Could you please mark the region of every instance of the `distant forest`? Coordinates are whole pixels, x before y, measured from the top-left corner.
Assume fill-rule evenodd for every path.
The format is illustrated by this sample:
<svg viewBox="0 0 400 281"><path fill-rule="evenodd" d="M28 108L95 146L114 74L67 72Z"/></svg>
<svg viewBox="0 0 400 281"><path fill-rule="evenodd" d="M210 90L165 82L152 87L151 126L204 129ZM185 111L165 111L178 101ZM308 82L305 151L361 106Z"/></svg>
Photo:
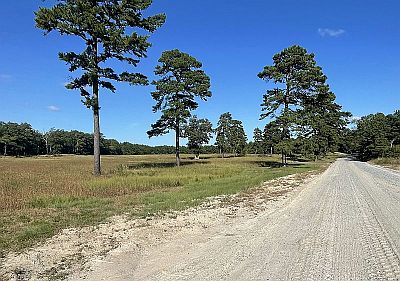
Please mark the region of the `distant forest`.
<svg viewBox="0 0 400 281"><path fill-rule="evenodd" d="M0 150L2 155L15 156L55 155L62 154L93 155L93 134L77 131L67 131L60 129L52 129L48 132L42 133L32 128L31 124L25 123L20 124L9 122L0 122ZM166 145L160 146L151 146L139 144L134 144L127 142L119 142L114 139L107 139L101 136L101 153L104 155L139 155L162 154L175 154L175 147ZM202 153L217 153L218 149L213 146L206 146L202 148ZM181 147L183 153L190 153L188 147Z"/></svg>
<svg viewBox="0 0 400 281"><path fill-rule="evenodd" d="M392 114L386 115L382 113L372 114L353 120L354 126L345 128L333 142L331 137L326 139L331 144L323 145L325 141L319 140L318 147L323 147L325 153L337 151L345 153L358 155L360 159L365 160L381 157L400 157L400 111L396 111ZM59 129L52 129L47 132L42 133L32 128L31 124L25 123L0 122L0 150L2 155L15 156L55 155L62 154L93 155L93 134L76 131L67 131ZM208 141L201 145L191 145L190 140L188 146L181 146L182 153L187 154L209 154L228 153L237 155L250 154L268 154L280 152L281 138L281 131L267 124L263 130L255 128L253 141L248 142L245 135L237 139L236 129L228 134L225 142L221 142L219 129L230 114L226 113L221 116L219 126L213 131L217 136L216 145L208 145ZM134 144L101 137L101 154L106 155L140 155L163 154L175 154L176 146L151 146L140 144ZM316 144L312 139L308 140L301 137L293 137L291 141L291 149L289 156L302 156L306 158L317 158L319 151L314 149ZM235 127L228 124L224 131ZM240 132L244 132L242 126ZM238 148L239 143L243 144Z"/></svg>
<svg viewBox="0 0 400 281"><path fill-rule="evenodd" d="M381 157L400 157L400 109L391 114L386 115L382 113L371 114L363 117L356 121L356 128L352 129L346 129L343 133L342 139L341 151L348 153L357 154L361 160L368 160Z"/></svg>

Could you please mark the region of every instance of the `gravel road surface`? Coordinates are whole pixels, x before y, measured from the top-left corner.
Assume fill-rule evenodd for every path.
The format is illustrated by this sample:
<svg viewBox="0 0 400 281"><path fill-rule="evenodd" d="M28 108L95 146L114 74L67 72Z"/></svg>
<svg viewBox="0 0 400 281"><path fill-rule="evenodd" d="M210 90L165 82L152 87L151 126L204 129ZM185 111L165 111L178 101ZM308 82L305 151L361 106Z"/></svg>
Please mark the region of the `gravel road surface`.
<svg viewBox="0 0 400 281"><path fill-rule="evenodd" d="M85 275L85 280L261 280L400 280L400 174L386 169L347 159L341 159L336 162L323 174L304 188L286 204L273 211L267 210L251 217L244 216L207 228L178 235L171 240L146 250L139 254L126 250L96 264L91 272Z"/></svg>

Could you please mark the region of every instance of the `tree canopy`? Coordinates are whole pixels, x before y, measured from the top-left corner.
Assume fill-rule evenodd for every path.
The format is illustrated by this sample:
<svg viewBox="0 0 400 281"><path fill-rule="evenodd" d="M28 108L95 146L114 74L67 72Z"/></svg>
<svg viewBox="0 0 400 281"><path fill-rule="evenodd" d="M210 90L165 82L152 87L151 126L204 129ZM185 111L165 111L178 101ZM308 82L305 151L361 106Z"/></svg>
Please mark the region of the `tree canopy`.
<svg viewBox="0 0 400 281"><path fill-rule="evenodd" d="M356 121L356 128L346 134L346 138L344 142L350 153L357 153L362 160L368 160L373 158L389 156L400 156L400 134L399 130L400 118L400 111L397 111L392 114L386 115L382 113L371 114L363 117L360 120Z"/></svg>
<svg viewBox="0 0 400 281"><path fill-rule="evenodd" d="M230 147L235 155L240 155L244 154L247 142L247 138L243 125L242 121L236 120L232 120L232 123L229 130L228 135L228 142Z"/></svg>
<svg viewBox="0 0 400 281"><path fill-rule="evenodd" d="M203 145L205 145L209 143L212 136L213 131L211 122L207 119L198 119L197 116L194 116L189 119L188 125L184 127L183 132L184 130L184 137L188 139L188 148L194 151L196 155L196 159L199 159L201 150Z"/></svg>
<svg viewBox="0 0 400 281"><path fill-rule="evenodd" d="M4 122L0 122L0 147L2 147L2 153L4 156L11 155L25 156L30 155L36 155L42 152L42 147L43 142L42 135L37 131L32 128L30 124L26 123L19 124L11 122L6 123Z"/></svg>
<svg viewBox="0 0 400 281"><path fill-rule="evenodd" d="M215 130L216 136L216 144L220 151L220 153L224 158L226 153L233 153L237 155L243 154L247 143L247 137L244 130L242 122L238 120L233 119L231 113L227 112L221 115L218 122L217 126Z"/></svg>
<svg viewBox="0 0 400 281"><path fill-rule="evenodd" d="M302 103L302 108L298 112L299 125L297 133L300 141L305 142L302 144L308 148L303 150L303 154L308 155L312 155L317 158L323 157L329 152L337 149L340 139L341 134L348 124L348 120L351 115L349 112L343 112L342 107L335 102L336 97L334 93L330 91L329 87L326 85L321 85L316 89L315 93L309 96L305 97Z"/></svg>
<svg viewBox="0 0 400 281"><path fill-rule="evenodd" d="M216 129L215 127L216 139L216 144L220 150L220 154L224 157L226 152L229 150L229 139L228 141L229 136L229 132L233 119L231 113L227 112L222 114L221 114Z"/></svg>
<svg viewBox="0 0 400 281"><path fill-rule="evenodd" d="M264 138L262 130L258 128L255 128L253 132L253 136L255 151L256 154L263 153L261 154L265 153Z"/></svg>

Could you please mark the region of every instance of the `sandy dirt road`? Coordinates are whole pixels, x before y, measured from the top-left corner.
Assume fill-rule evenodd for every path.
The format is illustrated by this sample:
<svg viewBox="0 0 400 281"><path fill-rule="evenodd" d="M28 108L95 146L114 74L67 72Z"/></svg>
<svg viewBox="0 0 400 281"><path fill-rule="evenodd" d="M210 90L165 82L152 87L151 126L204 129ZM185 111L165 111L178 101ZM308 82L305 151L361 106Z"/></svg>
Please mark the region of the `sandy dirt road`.
<svg viewBox="0 0 400 281"><path fill-rule="evenodd" d="M300 192L287 204L273 211L268 210L250 218L245 216L236 218L224 224L219 224L209 228L179 234L171 240L144 251L139 256L136 252L122 251L94 265L93 270L84 276L85 280L400 280L400 174L364 163L342 159L332 165L329 169ZM72 280L80 280L75 275Z"/></svg>

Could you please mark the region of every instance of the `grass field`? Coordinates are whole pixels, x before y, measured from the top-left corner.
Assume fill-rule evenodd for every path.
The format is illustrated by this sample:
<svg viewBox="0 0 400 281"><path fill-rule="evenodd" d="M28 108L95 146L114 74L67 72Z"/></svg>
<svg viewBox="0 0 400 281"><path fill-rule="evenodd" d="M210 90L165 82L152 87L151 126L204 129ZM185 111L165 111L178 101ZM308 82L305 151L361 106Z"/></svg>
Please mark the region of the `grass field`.
<svg viewBox="0 0 400 281"><path fill-rule="evenodd" d="M277 166L278 158L253 156L223 159L212 157L197 161L184 157L182 167L178 168L174 167L174 156L106 156L102 158L104 176L98 178L92 177L92 157L80 156L47 157L29 158L0 158L0 254L11 250L18 251L55 234L61 229L98 223L113 215L120 214L129 214L133 216L145 216L170 210L179 210L199 204L208 197L224 194L232 194L259 185L264 181L290 174L319 169L327 162L296 163L285 168Z"/></svg>
<svg viewBox="0 0 400 281"><path fill-rule="evenodd" d="M400 158L380 158L372 160L371 159L371 163L378 165L385 166L393 169L400 170Z"/></svg>

